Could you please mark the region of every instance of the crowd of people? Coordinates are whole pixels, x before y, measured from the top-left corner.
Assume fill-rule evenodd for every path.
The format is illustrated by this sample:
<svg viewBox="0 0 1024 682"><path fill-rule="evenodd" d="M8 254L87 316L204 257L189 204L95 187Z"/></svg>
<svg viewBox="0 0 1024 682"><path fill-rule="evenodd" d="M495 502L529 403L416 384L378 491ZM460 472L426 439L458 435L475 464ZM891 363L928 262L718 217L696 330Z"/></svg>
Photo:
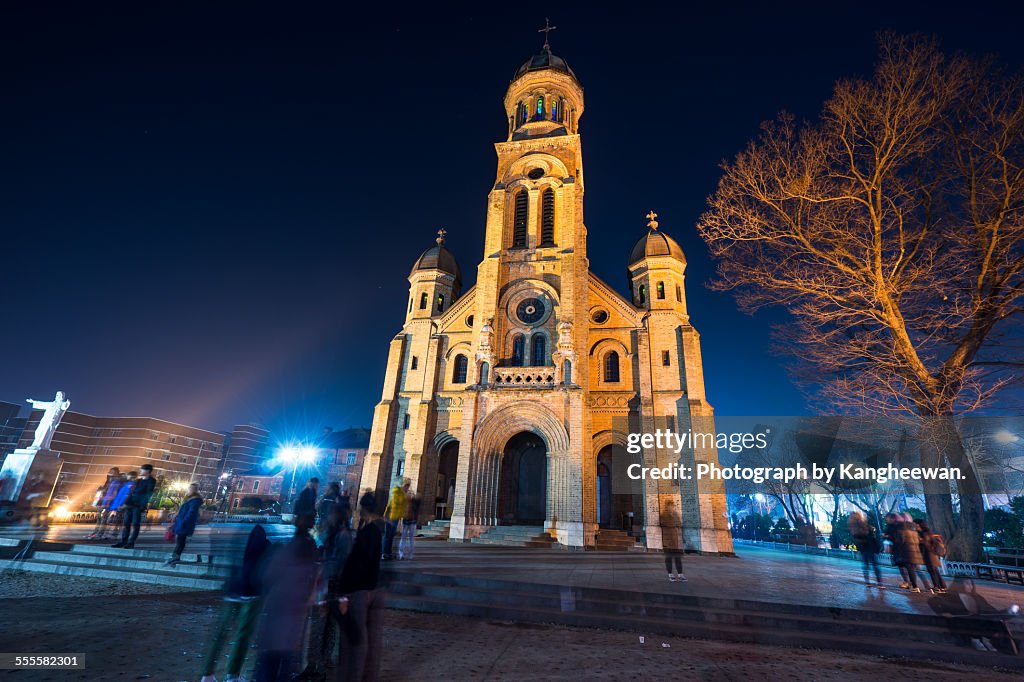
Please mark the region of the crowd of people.
<svg viewBox="0 0 1024 682"><path fill-rule="evenodd" d="M871 573L875 578L875 587L885 589L877 556L885 549L883 542L889 542L894 565L899 569L901 577L900 587L914 593L922 593L922 586L925 591L936 594L946 593L947 589L942 573L942 562L947 552L943 538L932 531L923 519L913 519L910 514L892 513L885 515L886 524L881 538L863 513L856 512L850 515L849 524L854 543L862 558L865 584L871 586Z"/></svg>
<svg viewBox="0 0 1024 682"><path fill-rule="evenodd" d="M120 534L120 540L111 546L122 548L132 548L137 540L143 521L156 488L156 480L152 474L153 467L149 464L143 464L138 471L131 471L126 474L121 473L118 467L111 468L104 484L97 489L93 505L97 511L97 519L94 529L87 539L105 539L109 530L115 538L119 532L111 527L111 521L116 518Z"/></svg>

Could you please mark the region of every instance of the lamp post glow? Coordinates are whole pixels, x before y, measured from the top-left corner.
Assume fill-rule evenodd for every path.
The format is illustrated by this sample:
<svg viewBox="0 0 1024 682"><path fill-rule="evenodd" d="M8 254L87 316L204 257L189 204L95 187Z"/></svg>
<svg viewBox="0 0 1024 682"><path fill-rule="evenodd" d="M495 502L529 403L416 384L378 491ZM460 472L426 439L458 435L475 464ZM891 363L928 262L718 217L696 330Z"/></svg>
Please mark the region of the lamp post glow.
<svg viewBox="0 0 1024 682"><path fill-rule="evenodd" d="M279 450L278 455L279 460L287 463L291 463L293 470L291 484L287 502L291 503L294 497L297 469L300 463L307 465L311 464L315 461L317 453L317 448L307 445L294 446L290 445L284 447Z"/></svg>

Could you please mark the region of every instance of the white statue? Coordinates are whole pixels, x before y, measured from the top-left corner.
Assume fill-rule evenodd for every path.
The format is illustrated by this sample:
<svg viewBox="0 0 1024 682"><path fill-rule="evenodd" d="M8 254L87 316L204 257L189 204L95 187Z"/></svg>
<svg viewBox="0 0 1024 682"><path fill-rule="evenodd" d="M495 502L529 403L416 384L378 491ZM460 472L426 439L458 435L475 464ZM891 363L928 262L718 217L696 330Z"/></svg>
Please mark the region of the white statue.
<svg viewBox="0 0 1024 682"><path fill-rule="evenodd" d="M43 450L49 449L51 440L63 415L70 406L70 401L65 399L63 391L57 391L54 401L40 401L32 399L27 399L34 409L40 409L44 411L35 432L34 440L31 446L32 449Z"/></svg>

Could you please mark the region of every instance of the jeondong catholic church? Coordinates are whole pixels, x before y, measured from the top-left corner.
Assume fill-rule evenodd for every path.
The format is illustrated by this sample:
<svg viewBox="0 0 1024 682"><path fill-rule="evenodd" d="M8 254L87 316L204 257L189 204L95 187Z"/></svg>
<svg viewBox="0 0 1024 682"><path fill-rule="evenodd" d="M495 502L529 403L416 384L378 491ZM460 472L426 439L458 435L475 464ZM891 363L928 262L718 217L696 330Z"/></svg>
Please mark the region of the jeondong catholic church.
<svg viewBox="0 0 1024 682"><path fill-rule="evenodd" d="M441 233L413 265L404 327L391 341L382 398L375 410L370 446L363 469L362 487L383 494L406 478L422 500L420 522L450 518L449 541L531 539L530 544L558 543L568 548L621 548L637 542L652 550L678 546L705 553L732 553L723 487L706 481L631 481L624 472L634 462L649 466L718 460L716 450L628 454L624 447L628 432L696 428L713 431L713 410L706 400L698 332L691 326L684 291L685 256L677 243L660 229L654 213L628 257L630 297L625 298L590 272L583 209L584 187L580 127L584 106L583 90L572 69L545 44L541 52L518 68L504 98L509 138L497 144L497 176L488 197L484 254L475 285L464 291L461 272Z"/></svg>

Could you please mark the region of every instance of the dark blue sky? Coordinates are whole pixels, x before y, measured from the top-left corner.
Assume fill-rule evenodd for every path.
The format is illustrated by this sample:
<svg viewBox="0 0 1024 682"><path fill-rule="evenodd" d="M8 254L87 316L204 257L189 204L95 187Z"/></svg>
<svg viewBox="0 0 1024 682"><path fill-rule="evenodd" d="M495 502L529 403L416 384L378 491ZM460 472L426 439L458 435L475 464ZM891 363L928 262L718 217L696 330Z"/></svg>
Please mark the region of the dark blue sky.
<svg viewBox="0 0 1024 682"><path fill-rule="evenodd" d="M619 290L624 290L626 257L651 207L689 256L687 292L693 321L702 334L708 395L720 414L805 413L807 405L768 346L770 325L784 317L740 315L731 297L704 288L713 268L693 227L718 179L720 159L731 158L780 108L813 118L838 77L870 72L879 28L937 33L946 48L995 53L1015 67L1024 62L1019 20L998 3L972 2L952 11L933 4L862 3L845 7L718 3L704 8L621 6L613 11L586 4L494 3L409 10L383 2L357 11L338 3L298 7L252 3L8 4L0 12L3 87L0 91L0 285L5 311L0 342L0 401L50 396L61 387L79 411L107 415L148 415L219 429L254 419L297 434L324 426L369 425L380 391L388 342L404 320L408 269L442 224L470 284L481 255L486 195L496 172L492 145L506 134L501 99L512 74L543 42L535 30L551 15L553 50L571 64L585 87L586 111L581 122L587 184L585 207L592 270Z"/></svg>

